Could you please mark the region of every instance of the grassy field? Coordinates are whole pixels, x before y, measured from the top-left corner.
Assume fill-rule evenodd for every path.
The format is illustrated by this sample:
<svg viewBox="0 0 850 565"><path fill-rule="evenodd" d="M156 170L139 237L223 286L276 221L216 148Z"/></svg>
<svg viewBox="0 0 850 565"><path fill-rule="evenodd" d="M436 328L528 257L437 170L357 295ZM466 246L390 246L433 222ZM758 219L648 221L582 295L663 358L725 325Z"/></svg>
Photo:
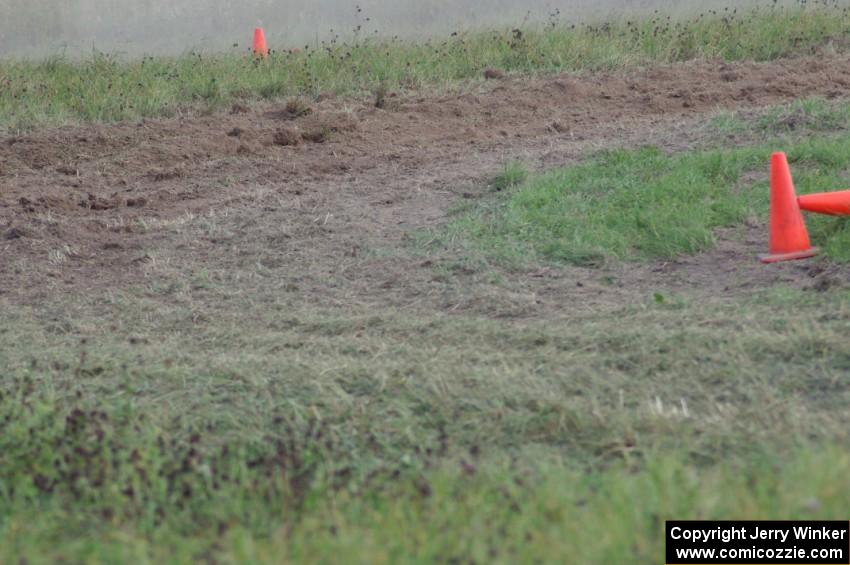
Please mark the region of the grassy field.
<svg viewBox="0 0 850 565"><path fill-rule="evenodd" d="M810 294L778 288L727 304L648 299L603 316L575 316L566 324L533 323L522 329L487 320L438 316L410 318L389 313L294 311L288 306L237 299L226 311L204 310L205 321L188 334L179 322L200 298L198 291L155 301L142 289L119 294L107 319L91 317L104 303L55 302L33 311L6 310L0 338L6 369L0 412L0 542L0 559L121 561L196 560L207 553L219 561L329 559L342 550L356 562L558 560L580 555L582 562L655 562L660 554L664 518L847 518L850 454L846 450L850 417L850 363L845 339L850 326L847 289ZM213 287L204 294L210 304L226 297L227 289ZM45 318L62 309L66 328ZM109 337L96 329L105 322L116 328Z"/></svg>
<svg viewBox="0 0 850 565"><path fill-rule="evenodd" d="M760 10L709 12L689 21L675 22L660 16L648 21L623 21L593 26L576 26L554 18L548 26L530 29L454 34L445 40L425 44L364 38L344 42L339 39L290 51L275 52L267 62L254 61L239 47L230 54L193 54L172 58L150 58L127 60L104 52L79 62L59 57L37 62L0 61L0 128L14 132L46 124L123 120L176 115L189 111L213 111L234 102L297 96L317 97L321 94L377 95L389 89L446 88L467 80L481 80L487 67L509 72L597 71L706 58L728 60L768 60L795 54L810 54L815 50L844 51L850 27L850 11L839 1L823 0L815 2L801 1L797 8L778 8L768 1Z"/></svg>
<svg viewBox="0 0 850 565"><path fill-rule="evenodd" d="M304 296L310 291L292 284L290 265L241 246L256 227L236 210L149 223L163 247L216 236L234 242L203 254L143 249L145 275L124 286L67 291L66 281L45 275L37 301L16 301L0 294L0 563L335 563L523 563L661 563L666 519L847 519L850 499L850 286L826 276L809 285L778 282L722 294L694 283L680 293L651 287L624 291L593 309L577 304L586 295L566 293L556 312L522 318L410 304L402 308ZM809 99L776 108L720 113L707 124L706 147L684 153L649 147L597 152L573 166L538 173L510 159L482 198L466 198L441 226L408 234L390 249L361 249L358 262L380 255L407 258L469 294L491 287L511 291L537 272L586 273L588 284L617 287L616 268L644 268L710 252L719 238L744 234L767 217L767 156L779 146L788 152L799 193L848 187L850 108L846 100ZM235 102L327 92L360 96L388 88L444 88L479 78L486 66L517 73L606 70L699 58L766 59L843 47L850 15L836 3L809 3L798 9L716 14L680 24L655 21L576 29L556 24L547 29L459 36L440 44L377 43L329 44L255 63L244 54L124 61L102 54L88 61L0 62L0 128L10 131L65 123L111 121L216 109ZM813 240L825 255L798 268L828 275L850 259L847 220L807 217ZM464 279L444 264L461 257L472 274ZM74 262L64 252L40 275ZM731 271L755 257L730 258ZM22 253L14 269L33 267ZM238 257L218 265L215 252ZM347 284L332 271L328 286Z"/></svg>
<svg viewBox="0 0 850 565"><path fill-rule="evenodd" d="M845 519L850 502L850 357L845 339L850 329L850 290L839 284L815 292L777 286L722 301L703 296L649 294L601 313L574 313L561 320L512 324L481 317L300 306L274 284L239 273L200 274L189 266L162 279L100 295L56 296L34 306L6 305L0 329L4 374L0 406L0 562L57 562L332 562L344 554L350 562L659 562L665 518ZM746 182L746 172L765 167L766 148L760 147L666 155L653 149L607 154L575 167L534 175L512 162L493 184L497 191L445 228L440 246L461 246L474 256L528 270L543 263L644 261L710 247L712 226L738 224L765 211L752 192L765 193L764 181ZM751 119L721 115L711 127L754 129L781 136L785 116L808 116L809 129L784 139L803 190L827 187L842 177L848 140L833 133L847 114L843 106L807 100ZM675 184L702 213L687 217L669 233L661 220L683 206L666 189ZM813 232L839 260L844 225L827 221ZM589 252L566 256L560 250L594 240ZM577 213L585 201L598 203L600 215ZM505 249L526 254L518 267ZM653 245L670 235L672 247ZM561 210L559 223L544 211ZM553 190L553 178L568 190ZM648 221L629 219L650 212Z"/></svg>

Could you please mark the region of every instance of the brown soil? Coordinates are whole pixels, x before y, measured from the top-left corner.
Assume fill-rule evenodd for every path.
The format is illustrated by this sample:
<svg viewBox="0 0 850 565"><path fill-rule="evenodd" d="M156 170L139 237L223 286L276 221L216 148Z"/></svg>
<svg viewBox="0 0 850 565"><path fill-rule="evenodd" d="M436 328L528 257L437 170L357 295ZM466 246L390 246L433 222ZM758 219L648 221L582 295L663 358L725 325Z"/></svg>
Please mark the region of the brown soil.
<svg viewBox="0 0 850 565"><path fill-rule="evenodd" d="M720 245L711 253L662 264L617 266L606 269L549 268L533 273L504 273L506 282L494 285L459 256L418 257L402 244L412 230L445 222L449 210L465 198L477 198L486 190L486 181L506 160L518 158L539 169L571 162L598 148L651 143L682 150L705 142L702 125L718 109L769 106L805 96L840 97L850 88L850 61L845 57L820 57L766 63L724 64L707 62L624 73L535 79L503 77L467 88L463 93L394 95L382 110L371 100L355 101L321 97L319 102L243 105L217 115L118 124L65 127L0 140L0 297L25 303L60 292L132 286L144 279L203 268L232 273L258 264L276 273L281 287L298 291L298 301L328 305L377 304L524 317L621 304L647 292L664 291L715 297L731 296L779 282L816 289L839 279L818 261L765 267L753 260L764 248L766 236L763 225L719 234Z"/></svg>

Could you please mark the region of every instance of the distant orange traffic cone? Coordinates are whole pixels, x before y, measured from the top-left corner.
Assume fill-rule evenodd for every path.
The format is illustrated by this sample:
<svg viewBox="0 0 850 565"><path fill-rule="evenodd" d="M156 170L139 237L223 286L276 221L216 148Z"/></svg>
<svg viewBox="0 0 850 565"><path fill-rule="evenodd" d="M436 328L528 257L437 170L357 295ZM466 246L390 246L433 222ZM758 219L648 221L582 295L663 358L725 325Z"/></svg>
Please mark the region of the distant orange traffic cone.
<svg viewBox="0 0 850 565"><path fill-rule="evenodd" d="M769 254L760 256L760 260L764 263L770 263L807 258L816 255L818 250L811 246L804 220L796 197L790 170L785 153L773 153L771 160L771 208Z"/></svg>
<svg viewBox="0 0 850 565"><path fill-rule="evenodd" d="M253 47L253 52L255 56L263 58L267 58L269 54L266 42L265 34L263 29L258 27L259 28L255 28L254 34Z"/></svg>
<svg viewBox="0 0 850 565"><path fill-rule="evenodd" d="M850 190L845 191L840 191L805 195L798 198L798 202L801 209L811 212L822 214L837 216L850 216Z"/></svg>

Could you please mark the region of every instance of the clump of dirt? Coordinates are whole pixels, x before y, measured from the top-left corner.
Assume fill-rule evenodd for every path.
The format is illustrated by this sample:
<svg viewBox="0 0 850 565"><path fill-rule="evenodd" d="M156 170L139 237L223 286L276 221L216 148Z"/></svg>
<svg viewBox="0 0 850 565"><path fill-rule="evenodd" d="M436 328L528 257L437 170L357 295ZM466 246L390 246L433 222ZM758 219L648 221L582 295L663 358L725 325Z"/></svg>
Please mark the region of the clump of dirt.
<svg viewBox="0 0 850 565"><path fill-rule="evenodd" d="M301 120L299 124L302 130L300 135L304 141L316 144L322 144L329 141L338 134L356 132L359 128L359 121L356 116L351 113L345 112L327 112L313 115Z"/></svg>
<svg viewBox="0 0 850 565"><path fill-rule="evenodd" d="M69 194L51 194L43 196L39 196L33 200L23 197L19 198L17 203L23 212L30 214L34 214L44 210L59 214L72 214L78 210L79 203L74 194Z"/></svg>
<svg viewBox="0 0 850 565"><path fill-rule="evenodd" d="M382 109L386 107L387 96L389 92L389 89L386 81L381 81L379 85L375 89L373 94L375 98L374 105L377 109Z"/></svg>
<svg viewBox="0 0 850 565"><path fill-rule="evenodd" d="M19 239L30 236L30 231L20 228L13 227L3 232L3 239L8 240L12 240Z"/></svg>
<svg viewBox="0 0 850 565"><path fill-rule="evenodd" d="M146 198L141 197L137 198L130 198L126 199L126 207L135 207L137 208L146 206L148 202Z"/></svg>
<svg viewBox="0 0 850 565"><path fill-rule="evenodd" d="M99 197L93 194L88 194L87 198L79 200L79 208L96 211L103 211L112 209L120 206L122 204L118 200L113 198L109 199Z"/></svg>
<svg viewBox="0 0 850 565"><path fill-rule="evenodd" d="M312 108L299 98L292 98L287 101L285 108L285 111L292 119L310 114L313 112Z"/></svg>
<svg viewBox="0 0 850 565"><path fill-rule="evenodd" d="M59 173L68 176L78 176L79 172L77 168L69 166L59 166L55 171Z"/></svg>
<svg viewBox="0 0 850 565"><path fill-rule="evenodd" d="M358 130L360 126L360 121L354 113L350 112L324 112L309 117L301 121L300 124L304 130L326 130L332 133L343 133L354 132Z"/></svg>
<svg viewBox="0 0 850 565"><path fill-rule="evenodd" d="M280 146L297 146L300 142L302 137L301 133L298 129L289 127L283 127L276 130L273 136L273 144Z"/></svg>
<svg viewBox="0 0 850 565"><path fill-rule="evenodd" d="M484 72L484 78L490 80L496 80L501 79L505 77L505 73L499 69L493 68L487 68Z"/></svg>
<svg viewBox="0 0 850 565"><path fill-rule="evenodd" d="M327 112L318 114L310 114L299 120L297 125L277 128L273 135L273 144L281 146L297 146L302 140L314 144L322 144L328 142L336 134L344 132L352 132L358 129L359 123L356 117L349 113L341 112Z"/></svg>
<svg viewBox="0 0 850 565"><path fill-rule="evenodd" d="M552 81L550 84L553 91L559 96L574 97L578 99L589 96L591 94L591 90L587 84L571 77L563 77Z"/></svg>
<svg viewBox="0 0 850 565"><path fill-rule="evenodd" d="M305 102L299 98L290 98L286 103L283 109L265 113L267 117L279 120L288 121L295 120L302 117L307 116L313 113L313 109Z"/></svg>
<svg viewBox="0 0 850 565"><path fill-rule="evenodd" d="M186 173L182 168L174 168L170 169L166 168L162 169L158 168L148 172L148 177L155 182L161 182L184 177Z"/></svg>
<svg viewBox="0 0 850 565"><path fill-rule="evenodd" d="M842 288L845 286L846 274L842 268L838 266L829 264L822 262L814 264L806 269L806 273L813 281L809 289L818 292L824 292L836 288Z"/></svg>
<svg viewBox="0 0 850 565"><path fill-rule="evenodd" d="M812 286L812 290L819 292L825 292L831 289L836 288L842 288L844 285L843 281L839 278L827 276L823 276L818 278Z"/></svg>
<svg viewBox="0 0 850 565"><path fill-rule="evenodd" d="M330 139L332 131L327 127L315 127L303 132L301 135L304 140L313 143L324 143Z"/></svg>

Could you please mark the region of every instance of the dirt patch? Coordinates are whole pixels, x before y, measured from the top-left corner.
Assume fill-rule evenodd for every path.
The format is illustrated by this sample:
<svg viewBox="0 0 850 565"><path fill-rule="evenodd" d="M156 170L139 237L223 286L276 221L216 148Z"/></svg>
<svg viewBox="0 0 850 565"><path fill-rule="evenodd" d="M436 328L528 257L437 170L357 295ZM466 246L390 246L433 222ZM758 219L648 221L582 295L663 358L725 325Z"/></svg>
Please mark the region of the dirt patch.
<svg viewBox="0 0 850 565"><path fill-rule="evenodd" d="M358 101L325 97L308 105L300 101L237 107L219 115L54 129L0 139L0 253L0 293L14 300L30 301L60 284L62 289L136 284L145 277L168 275L162 264L211 265L226 271L260 265L284 274L286 288L298 288L302 299L344 304L356 302L477 312L502 316L534 316L554 307L559 311L622 303L655 289L694 290L721 297L784 281L806 288L819 284L799 264L766 269L752 259L764 246L763 228L756 226L744 234L722 234L719 248L708 254L659 265L633 265L605 270L551 269L532 276L504 274L506 282L493 286L479 270L454 267L465 258L447 256L425 261L400 250L411 230L445 222L448 210L463 198L477 198L486 180L508 160L518 158L540 168L566 164L598 148L656 143L676 150L697 144L693 128L719 109L766 106L814 95L836 98L850 87L850 59L829 56L767 63L722 64L706 62L623 73L582 76L564 75L538 79L503 77L468 87L464 92L438 95L401 94L379 109L371 98ZM565 306L564 296L582 299Z"/></svg>

